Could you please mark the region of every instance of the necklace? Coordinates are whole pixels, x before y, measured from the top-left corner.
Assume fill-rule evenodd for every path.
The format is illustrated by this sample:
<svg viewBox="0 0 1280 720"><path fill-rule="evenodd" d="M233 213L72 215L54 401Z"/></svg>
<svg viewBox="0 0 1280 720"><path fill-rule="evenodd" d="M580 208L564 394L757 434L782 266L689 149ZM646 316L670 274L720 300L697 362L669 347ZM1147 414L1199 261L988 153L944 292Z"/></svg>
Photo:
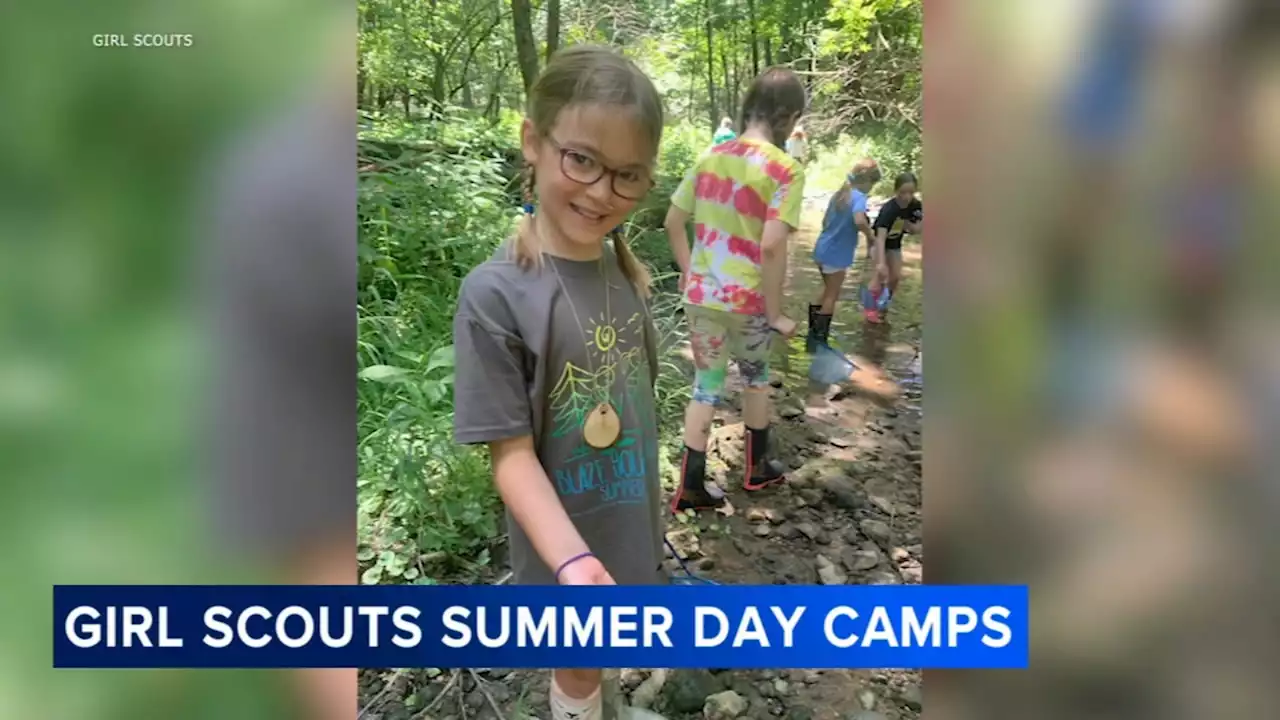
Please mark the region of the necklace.
<svg viewBox="0 0 1280 720"><path fill-rule="evenodd" d="M604 397L584 416L582 434L586 443L594 449L604 449L612 446L621 434L621 424L619 416L609 399L609 388L603 388ZM604 258L602 253L599 266L600 274L605 286L605 319L607 324L598 326L588 342L587 358L588 370L596 384L596 393L600 392L599 379L591 351L592 345L606 353L604 364L608 365L609 356L616 344L616 338L602 336L611 336L615 333L611 311L611 284L604 268ZM572 314L581 334L588 335L581 322L571 295L568 291L557 265L557 260L553 255L551 264L559 285L570 307Z"/></svg>

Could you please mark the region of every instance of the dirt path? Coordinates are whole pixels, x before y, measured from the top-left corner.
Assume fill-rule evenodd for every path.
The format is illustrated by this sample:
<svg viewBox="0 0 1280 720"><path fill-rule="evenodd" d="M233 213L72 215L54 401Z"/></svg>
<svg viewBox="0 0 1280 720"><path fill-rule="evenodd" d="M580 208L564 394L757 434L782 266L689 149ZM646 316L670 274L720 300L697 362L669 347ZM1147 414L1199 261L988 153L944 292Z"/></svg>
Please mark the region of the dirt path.
<svg viewBox="0 0 1280 720"><path fill-rule="evenodd" d="M709 471L728 493L734 512L677 516L669 527L668 538L696 574L723 584L882 584L921 583L922 561L920 386L918 380L921 307L919 247L908 245L905 255L907 268L887 326L867 326L853 307L857 284L850 279L833 325L831 344L879 364L904 387L903 395L892 403L876 402L842 387L814 387L807 378L808 360L802 336L779 348L775 360L775 441L779 456L793 466L788 484L748 497L741 489L744 430L737 412L741 385L735 373L730 376L730 398L717 420L708 454ZM920 674L900 671L627 671L619 678L627 703L657 712L669 720L702 716L709 697L730 690L746 703L728 712L713 708L712 714L766 720L916 720L921 712ZM362 672L362 705L371 704L364 720L496 720L493 704L501 708L503 720L548 717L546 672L489 670L482 673L416 670L392 676L391 687L386 687L389 673ZM794 239L788 293L791 316L803 321L820 281L809 257L827 198L811 198L806 205L804 226ZM678 560L667 559L674 575L680 575Z"/></svg>

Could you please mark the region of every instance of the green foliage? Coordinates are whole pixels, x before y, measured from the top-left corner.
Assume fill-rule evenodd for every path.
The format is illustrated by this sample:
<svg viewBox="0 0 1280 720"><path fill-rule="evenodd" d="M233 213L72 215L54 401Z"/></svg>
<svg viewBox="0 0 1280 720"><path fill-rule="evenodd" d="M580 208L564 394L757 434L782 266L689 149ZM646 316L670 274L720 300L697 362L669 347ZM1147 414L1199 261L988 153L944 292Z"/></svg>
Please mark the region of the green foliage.
<svg viewBox="0 0 1280 720"><path fill-rule="evenodd" d="M918 140L914 134L906 131L895 133L886 132L876 135L853 136L846 134L841 135L830 150L820 155L807 169L806 181L808 188L807 192L830 192L840 188L852 166L860 159L870 157L878 162L882 170L883 178L872 190L872 194L886 196L892 193L892 187L895 176L904 171L915 172L923 187L924 175L918 162L920 155Z"/></svg>
<svg viewBox="0 0 1280 720"><path fill-rule="evenodd" d="M502 155L489 149L497 140L488 124L454 113L448 127L374 126L366 135L361 154L371 154L367 139L392 140L398 127L414 140L447 138L453 150L407 150L392 160L376 160L359 174L359 231L359 529L365 582L424 581L431 572L462 572L461 559L480 556L497 533L496 502L485 459L475 451L455 446L452 439L452 367L451 325L461 278L494 251L509 226L515 210L504 196L507 183Z"/></svg>

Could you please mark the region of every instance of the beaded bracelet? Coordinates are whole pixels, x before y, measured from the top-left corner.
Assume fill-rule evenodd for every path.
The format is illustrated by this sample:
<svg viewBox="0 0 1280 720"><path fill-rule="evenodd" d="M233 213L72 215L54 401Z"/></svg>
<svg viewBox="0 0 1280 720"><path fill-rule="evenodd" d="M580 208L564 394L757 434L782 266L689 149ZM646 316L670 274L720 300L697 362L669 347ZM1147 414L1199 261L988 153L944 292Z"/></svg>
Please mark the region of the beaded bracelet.
<svg viewBox="0 0 1280 720"><path fill-rule="evenodd" d="M576 561L589 557L594 557L594 553L587 551L574 556L564 561L555 572L555 578L557 582L560 582L560 576L564 569Z"/></svg>

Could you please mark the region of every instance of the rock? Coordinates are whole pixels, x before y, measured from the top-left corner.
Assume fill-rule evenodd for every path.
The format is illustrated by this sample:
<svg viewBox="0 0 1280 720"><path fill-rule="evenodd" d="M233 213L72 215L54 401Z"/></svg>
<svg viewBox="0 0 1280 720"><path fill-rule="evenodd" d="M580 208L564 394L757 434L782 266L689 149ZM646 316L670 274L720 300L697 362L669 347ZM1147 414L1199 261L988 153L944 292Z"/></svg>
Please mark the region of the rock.
<svg viewBox="0 0 1280 720"><path fill-rule="evenodd" d="M631 706L623 706L618 709L617 716L617 720L666 720L662 716L650 710Z"/></svg>
<svg viewBox="0 0 1280 720"><path fill-rule="evenodd" d="M866 710L864 709L856 711L845 716L845 720L888 720L884 715L873 710Z"/></svg>
<svg viewBox="0 0 1280 720"><path fill-rule="evenodd" d="M824 496L821 491L811 488L805 488L798 491L799 495L805 500L808 505L813 506L817 506L822 504L824 500Z"/></svg>
<svg viewBox="0 0 1280 720"><path fill-rule="evenodd" d="M916 544L907 546L906 550L916 557L919 557L923 555L923 548L921 544Z"/></svg>
<svg viewBox="0 0 1280 720"><path fill-rule="evenodd" d="M467 694L465 698L465 705L472 710L478 710L486 704L486 699L482 691L476 689Z"/></svg>
<svg viewBox="0 0 1280 720"><path fill-rule="evenodd" d="M751 683L747 678L740 676L731 676L731 680L727 689L733 690L744 697L752 697L757 694Z"/></svg>
<svg viewBox="0 0 1280 720"><path fill-rule="evenodd" d="M501 705L510 699L511 695L511 691L507 685L499 683L493 683L490 688L490 692L495 702Z"/></svg>
<svg viewBox="0 0 1280 720"><path fill-rule="evenodd" d="M895 562L900 564L911 559L911 555L906 549L899 547L895 547L890 551L890 556Z"/></svg>
<svg viewBox="0 0 1280 720"><path fill-rule="evenodd" d="M866 687L858 692L857 696L859 703L864 710L874 710L878 700L876 693Z"/></svg>
<svg viewBox="0 0 1280 720"><path fill-rule="evenodd" d="M780 678L774 680L773 685L778 697L782 697L786 696L789 690L789 685L787 681Z"/></svg>
<svg viewBox="0 0 1280 720"><path fill-rule="evenodd" d="M703 709L703 716L708 720L733 720L747 710L747 701L737 693L731 690L727 690L707 697Z"/></svg>
<svg viewBox="0 0 1280 720"><path fill-rule="evenodd" d="M769 522L769 514L765 508L753 507L748 510L746 514L746 520L750 523L756 524Z"/></svg>
<svg viewBox="0 0 1280 720"><path fill-rule="evenodd" d="M848 579L846 575L833 564L829 559L822 555L818 555L816 559L817 570L819 578L822 584L827 585L841 585L846 583Z"/></svg>
<svg viewBox="0 0 1280 720"><path fill-rule="evenodd" d="M542 710L548 707L549 699L547 692L538 690L534 690L529 692L527 699L528 706Z"/></svg>
<svg viewBox="0 0 1280 720"><path fill-rule="evenodd" d="M915 712L921 712L923 704L922 688L918 685L908 685L902 689L898 696L902 703Z"/></svg>
<svg viewBox="0 0 1280 720"><path fill-rule="evenodd" d="M878 552L869 551L865 550L849 550L841 555L841 561L845 568L852 572L862 572L874 568L880 564L880 556Z"/></svg>
<svg viewBox="0 0 1280 720"><path fill-rule="evenodd" d="M820 534L820 529L811 522L800 522L795 525L796 530L807 538L812 541Z"/></svg>
<svg viewBox="0 0 1280 720"><path fill-rule="evenodd" d="M910 584L922 584L923 580L922 567L918 565L906 565L900 569L901 576L903 581Z"/></svg>
<svg viewBox="0 0 1280 720"><path fill-rule="evenodd" d="M835 447L844 449L852 447L853 443L851 440L843 436L835 436L829 439L829 443Z"/></svg>
<svg viewBox="0 0 1280 720"><path fill-rule="evenodd" d="M787 720L813 720L813 714L811 710L802 706L792 706L787 709L786 716Z"/></svg>
<svg viewBox="0 0 1280 720"><path fill-rule="evenodd" d="M673 673L668 676L661 692L671 712L681 714L696 713L702 710L707 698L719 689L719 684L714 676L705 670L686 670Z"/></svg>
<svg viewBox="0 0 1280 720"><path fill-rule="evenodd" d="M854 510L860 508L864 502L864 494L853 480L842 474L829 474L819 477L816 483L837 507L848 510Z"/></svg>
<svg viewBox="0 0 1280 720"><path fill-rule="evenodd" d="M788 524L784 524L778 527L778 534L785 539L794 539L800 537L801 533L795 525Z"/></svg>
<svg viewBox="0 0 1280 720"><path fill-rule="evenodd" d="M881 544L888 544L891 536L891 530L888 524L882 521L871 519L864 519L859 524L859 528L863 534Z"/></svg>
<svg viewBox="0 0 1280 720"><path fill-rule="evenodd" d="M697 561L697 568L700 570L712 570L715 566L715 560L711 557L703 557Z"/></svg>
<svg viewBox="0 0 1280 720"><path fill-rule="evenodd" d="M667 680L667 669L656 669L649 677L639 684L631 696L631 704L636 707L646 709L651 707L661 691Z"/></svg>
<svg viewBox="0 0 1280 720"><path fill-rule="evenodd" d="M646 678L642 670L630 668L628 669L622 669L619 673L619 681L622 687L629 691L633 690L641 684Z"/></svg>
<svg viewBox="0 0 1280 720"><path fill-rule="evenodd" d="M848 544L853 545L859 545L862 541L862 537L856 528L857 527L849 527L844 533L843 537Z"/></svg>
<svg viewBox="0 0 1280 720"><path fill-rule="evenodd" d="M757 537L767 537L772 533L771 527L767 524L753 526L753 534Z"/></svg>
<svg viewBox="0 0 1280 720"><path fill-rule="evenodd" d="M755 687L755 692L763 698L776 698L776 692L771 682L764 681L757 684Z"/></svg>
<svg viewBox="0 0 1280 720"><path fill-rule="evenodd" d="M868 502L886 514L891 516L895 514L892 502L883 496L873 495L868 495Z"/></svg>
<svg viewBox="0 0 1280 720"><path fill-rule="evenodd" d="M818 684L821 680L821 671L817 670L805 670L804 682L809 685Z"/></svg>
<svg viewBox="0 0 1280 720"><path fill-rule="evenodd" d="M804 415L804 408L792 402L787 402L779 405L778 412L780 417L785 420L792 420Z"/></svg>
<svg viewBox="0 0 1280 720"><path fill-rule="evenodd" d="M866 584L871 585L898 585L902 584L902 580L897 574L887 571L881 570L868 575Z"/></svg>

